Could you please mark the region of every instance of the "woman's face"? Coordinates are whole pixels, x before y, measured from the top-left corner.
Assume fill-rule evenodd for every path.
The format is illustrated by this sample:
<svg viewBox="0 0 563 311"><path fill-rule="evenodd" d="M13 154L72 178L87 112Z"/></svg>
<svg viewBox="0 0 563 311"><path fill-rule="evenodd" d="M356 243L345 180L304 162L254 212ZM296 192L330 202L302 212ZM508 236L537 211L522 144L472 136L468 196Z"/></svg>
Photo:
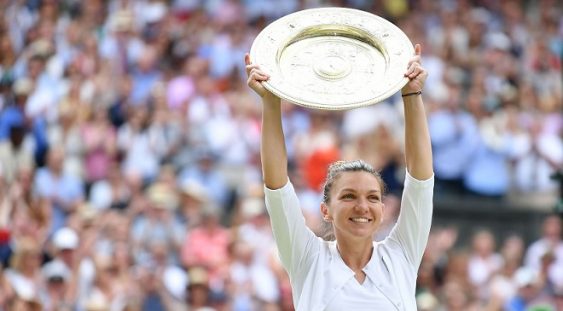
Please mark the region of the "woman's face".
<svg viewBox="0 0 563 311"><path fill-rule="evenodd" d="M474 252L483 257L489 256L494 252L495 248L495 242L494 238L491 233L486 231L483 231L476 234L473 240L473 244Z"/></svg>
<svg viewBox="0 0 563 311"><path fill-rule="evenodd" d="M379 227L381 223L383 212L382 194L380 185L376 177L367 172L343 172L334 182L330 194L331 194L329 204L322 203L321 209L323 216L327 217L333 224L337 239L348 239L367 238L372 239L373 235Z"/></svg>

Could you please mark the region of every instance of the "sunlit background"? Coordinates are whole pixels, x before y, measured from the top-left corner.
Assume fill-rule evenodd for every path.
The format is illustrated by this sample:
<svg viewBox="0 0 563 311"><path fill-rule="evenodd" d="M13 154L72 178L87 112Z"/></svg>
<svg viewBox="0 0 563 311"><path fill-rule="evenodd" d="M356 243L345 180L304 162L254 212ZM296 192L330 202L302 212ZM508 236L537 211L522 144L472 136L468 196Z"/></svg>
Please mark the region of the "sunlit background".
<svg viewBox="0 0 563 311"><path fill-rule="evenodd" d="M423 64L430 74L423 92L432 137L436 183L433 228L419 273L416 293L419 310L563 310L562 170L563 148L562 86L563 24L561 1L459 0L364 0L334 1L312 0L82 0L0 0L0 167L0 310L293 310L289 281L279 261L264 207L259 157L261 102L246 85L243 59L257 34L273 20L300 9L324 6L354 7L380 15L400 27L413 42L423 44ZM320 230L319 191L328 163L338 159L362 158L380 170L388 188L384 223L376 238L382 240L390 231L399 212L404 171L402 103L397 94L381 104L344 112L322 112L284 103L283 110L291 177L300 197L305 218L313 230Z"/></svg>

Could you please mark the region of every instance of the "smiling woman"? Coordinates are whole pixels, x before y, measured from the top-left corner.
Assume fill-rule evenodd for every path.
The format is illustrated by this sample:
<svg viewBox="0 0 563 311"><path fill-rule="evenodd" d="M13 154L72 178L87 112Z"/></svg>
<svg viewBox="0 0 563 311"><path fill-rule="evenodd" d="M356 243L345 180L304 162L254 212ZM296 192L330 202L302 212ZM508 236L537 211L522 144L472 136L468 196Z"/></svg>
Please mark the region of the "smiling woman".
<svg viewBox="0 0 563 311"><path fill-rule="evenodd" d="M356 223L370 223L372 228L377 229L381 222L382 208L383 207L382 198L385 189L384 183L380 175L368 164L361 160L354 161L338 161L330 165L323 189L323 202L321 205L321 212L328 228L323 237L326 240L335 240L334 229L331 224L330 220L334 219L334 213L339 213L342 208L329 208L329 205L341 206L345 209L351 210L357 215L352 219Z"/></svg>
<svg viewBox="0 0 563 311"><path fill-rule="evenodd" d="M402 90L405 115L405 150L407 169L400 213L397 223L387 238L381 242L374 242L373 238L383 219L384 207L382 200L384 193L384 185L380 176L373 168L361 160L336 162L331 165L325 183L320 210L325 221L332 226L336 240L328 241L319 238L306 226L295 191L287 173L287 157L281 119L280 99L264 88L261 83L270 77L251 63L248 54L245 60L247 66L248 84L263 100L261 156L267 206L281 261L291 280L295 310L416 310L415 289L417 273L428 238L432 215L433 174L430 141L421 93L427 74L420 64L421 46L416 44L415 52L404 75L410 80Z"/></svg>

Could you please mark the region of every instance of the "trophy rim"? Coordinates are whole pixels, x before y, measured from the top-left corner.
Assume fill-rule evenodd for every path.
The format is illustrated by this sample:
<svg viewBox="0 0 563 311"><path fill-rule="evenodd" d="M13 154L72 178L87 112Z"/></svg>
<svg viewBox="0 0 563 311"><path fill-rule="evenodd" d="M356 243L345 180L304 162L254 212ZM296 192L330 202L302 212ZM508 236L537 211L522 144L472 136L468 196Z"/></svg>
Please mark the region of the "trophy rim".
<svg viewBox="0 0 563 311"><path fill-rule="evenodd" d="M259 65L264 71L270 75L270 80L262 82L263 86L275 95L291 103L308 108L327 110L345 110L368 106L381 102L392 96L408 83L409 79L403 75L407 68L408 62L414 54L414 48L411 42L404 32L393 23L377 15L364 11L350 8L334 7L326 7L301 10L284 16L272 22L259 33L252 44L250 52L251 61ZM280 55L286 47L302 39L297 35L310 32L304 36L310 35L318 37L322 40L349 40L349 36L355 40L368 42L372 49L377 49L386 59L393 75L388 78L386 70L384 80L391 80L391 84L381 89L374 95L366 99L355 100L349 95L345 102L338 104L327 104L304 99L298 92L288 92L283 86L283 79L280 68L283 64L279 62ZM371 29L366 29L363 24L348 21L327 23L321 22L296 26L293 25L316 14L333 14L335 20L346 14L371 23ZM265 45L268 39L278 42L274 47ZM401 46L401 53L397 54L391 47ZM294 27L291 31L292 35L287 35L287 25ZM378 35L374 33L382 31L386 35ZM327 33L323 36L323 31Z"/></svg>

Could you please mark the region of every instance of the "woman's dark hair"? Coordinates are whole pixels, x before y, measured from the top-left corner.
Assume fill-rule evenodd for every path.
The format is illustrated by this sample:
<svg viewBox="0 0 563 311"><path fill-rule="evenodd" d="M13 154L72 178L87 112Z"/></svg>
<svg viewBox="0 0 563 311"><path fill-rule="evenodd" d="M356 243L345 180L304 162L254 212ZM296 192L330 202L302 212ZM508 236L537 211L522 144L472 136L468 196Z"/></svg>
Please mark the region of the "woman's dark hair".
<svg viewBox="0 0 563 311"><path fill-rule="evenodd" d="M336 161L329 166L326 179L323 188L323 203L328 204L331 198L330 193L332 187L334 183L343 172L366 172L373 175L379 183L382 195L385 193L385 184L380 174L369 164L361 160L353 160L351 161ZM325 221L321 221L320 235L323 239L328 241L335 240L332 224Z"/></svg>

